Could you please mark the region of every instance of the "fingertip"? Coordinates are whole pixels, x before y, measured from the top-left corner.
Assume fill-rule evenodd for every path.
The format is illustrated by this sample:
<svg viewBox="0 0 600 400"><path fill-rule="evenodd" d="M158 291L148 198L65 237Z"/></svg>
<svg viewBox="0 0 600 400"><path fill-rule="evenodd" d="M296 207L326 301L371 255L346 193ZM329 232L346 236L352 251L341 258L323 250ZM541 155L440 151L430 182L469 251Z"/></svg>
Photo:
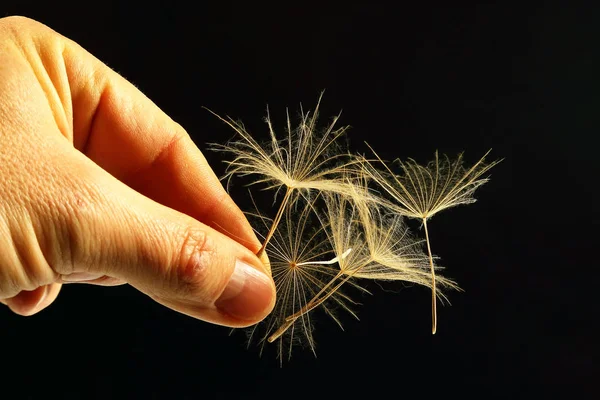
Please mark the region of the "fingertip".
<svg viewBox="0 0 600 400"><path fill-rule="evenodd" d="M53 284L43 286L31 291L22 291L12 298L1 300L2 303L8 306L11 311L21 316L33 316L46 308L55 301L60 291L62 285L59 283L51 283Z"/></svg>
<svg viewBox="0 0 600 400"><path fill-rule="evenodd" d="M235 266L233 273L224 291L214 304L220 312L226 315L237 319L242 323L246 323L251 325L260 321L266 317L273 309L275 301L275 289L273 280L262 271L241 260L237 260Z"/></svg>
<svg viewBox="0 0 600 400"><path fill-rule="evenodd" d="M217 233L215 239L220 244L205 245L204 251L212 257L192 257L190 264L198 264L193 267L186 264L186 268L174 268L180 271L180 276L174 280L184 284L167 291L144 290L144 288L138 287L156 301L174 310L209 323L235 328L244 328L258 323L271 313L275 305L276 293L275 284L264 264L251 252L238 243L226 239L222 242L216 239L221 236Z"/></svg>
<svg viewBox="0 0 600 400"><path fill-rule="evenodd" d="M47 286L46 296L40 302L37 307L35 311L37 313L43 310L49 306L55 301L59 294L62 287L62 283L53 283Z"/></svg>
<svg viewBox="0 0 600 400"><path fill-rule="evenodd" d="M42 286L30 291L23 290L13 297L5 300L8 307L16 314L23 316L31 316L35 314L39 311L39 307L44 301L48 293L48 286Z"/></svg>

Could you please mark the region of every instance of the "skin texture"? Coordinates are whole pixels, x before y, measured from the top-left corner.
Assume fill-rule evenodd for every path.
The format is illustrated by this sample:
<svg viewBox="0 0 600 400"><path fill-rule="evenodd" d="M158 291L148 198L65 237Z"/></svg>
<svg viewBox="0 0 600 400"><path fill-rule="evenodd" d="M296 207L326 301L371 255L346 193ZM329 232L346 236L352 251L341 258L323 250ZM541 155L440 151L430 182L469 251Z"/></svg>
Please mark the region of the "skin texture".
<svg viewBox="0 0 600 400"><path fill-rule="evenodd" d="M21 316L33 315L51 304L59 293L62 284L71 281L105 285L129 284L158 302L180 312L211 323L235 327L248 326L260 321L273 309L275 295L274 285L265 262L255 256L260 244L243 214L225 191L203 156L185 131L132 85L74 42L38 22L22 17L0 18L0 301ZM243 279L230 279L240 261L250 269Z"/></svg>

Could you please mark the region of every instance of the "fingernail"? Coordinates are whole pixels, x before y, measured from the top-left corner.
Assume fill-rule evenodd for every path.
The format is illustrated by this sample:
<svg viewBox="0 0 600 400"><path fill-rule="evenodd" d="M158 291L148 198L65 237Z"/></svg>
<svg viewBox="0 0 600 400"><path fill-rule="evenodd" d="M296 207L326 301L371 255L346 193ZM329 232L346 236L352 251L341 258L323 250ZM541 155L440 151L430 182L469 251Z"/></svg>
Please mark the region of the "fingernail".
<svg viewBox="0 0 600 400"><path fill-rule="evenodd" d="M45 286L44 289L44 291L34 308L36 308L42 304L46 298L48 294L49 290L49 286Z"/></svg>
<svg viewBox="0 0 600 400"><path fill-rule="evenodd" d="M273 290L271 281L266 275L249 265L237 259L234 271L228 284L218 300L215 302L215 306L222 312L228 315L244 320L253 320L264 315L266 308L271 305L273 298Z"/></svg>
<svg viewBox="0 0 600 400"><path fill-rule="evenodd" d="M61 276L62 282L67 283L71 283L91 281L97 279L102 278L103 274L92 273L82 272L76 272L71 274Z"/></svg>

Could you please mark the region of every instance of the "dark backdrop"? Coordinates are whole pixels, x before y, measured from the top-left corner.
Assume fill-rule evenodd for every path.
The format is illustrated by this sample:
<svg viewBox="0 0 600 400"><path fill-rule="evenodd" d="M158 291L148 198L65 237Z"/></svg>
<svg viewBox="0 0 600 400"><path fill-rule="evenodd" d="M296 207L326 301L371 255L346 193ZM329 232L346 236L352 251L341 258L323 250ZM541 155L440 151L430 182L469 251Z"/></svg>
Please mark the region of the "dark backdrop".
<svg viewBox="0 0 600 400"><path fill-rule="evenodd" d="M108 288L68 285L53 306L34 317L22 318L0 308L1 390L32 398L141 398L282 398L365 395L420 398L477 394L478 398L539 396L561 387L593 394L592 378L598 377L596 331L597 303L593 275L597 266L593 228L598 227L596 146L600 102L598 73L600 26L598 9L495 5L433 6L283 2L273 5L227 2L143 2L126 4L106 1L71 4L1 1L0 15L24 15L38 20L76 41L131 81L188 130L219 174L224 173L220 155L206 151L208 142L223 142L233 133L201 107L242 119L252 131L266 133L262 120L267 103L276 119L284 116L285 108L312 107L324 88L323 116L343 111L341 123L353 126L349 133L351 148L363 152L365 139L386 158L410 157L426 162L436 149L451 154L464 150L470 163L492 147L492 157L505 160L492 170L492 180L477 192L478 203L439 214L431 226L434 251L466 292L451 294L452 307L440 307L438 335L430 335L429 295L426 290L371 286L375 295L360 297L359 322L342 315L346 331L340 331L329 319L317 314L318 359L301 349L282 369L271 353L259 358L256 349L245 349L243 335L228 336L228 330L185 317L156 304L129 287Z"/></svg>

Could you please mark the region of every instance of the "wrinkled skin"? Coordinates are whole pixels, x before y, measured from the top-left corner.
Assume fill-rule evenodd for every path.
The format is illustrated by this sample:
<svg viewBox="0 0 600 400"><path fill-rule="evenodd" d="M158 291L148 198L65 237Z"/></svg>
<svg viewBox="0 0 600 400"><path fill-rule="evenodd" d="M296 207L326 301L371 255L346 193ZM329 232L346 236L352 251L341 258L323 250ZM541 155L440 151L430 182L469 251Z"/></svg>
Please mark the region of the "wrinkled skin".
<svg viewBox="0 0 600 400"><path fill-rule="evenodd" d="M183 128L172 120L133 86L74 42L35 21L20 17L0 18L0 301L17 314L32 315L50 305L58 295L63 283L75 281L103 285L129 284L166 306L204 321L235 327L248 326L261 320L273 309L275 287L265 264L255 256L260 244L243 214L227 194L203 156ZM249 265L253 272L232 291L227 289L236 265ZM221 308L220 300L230 300Z"/></svg>

